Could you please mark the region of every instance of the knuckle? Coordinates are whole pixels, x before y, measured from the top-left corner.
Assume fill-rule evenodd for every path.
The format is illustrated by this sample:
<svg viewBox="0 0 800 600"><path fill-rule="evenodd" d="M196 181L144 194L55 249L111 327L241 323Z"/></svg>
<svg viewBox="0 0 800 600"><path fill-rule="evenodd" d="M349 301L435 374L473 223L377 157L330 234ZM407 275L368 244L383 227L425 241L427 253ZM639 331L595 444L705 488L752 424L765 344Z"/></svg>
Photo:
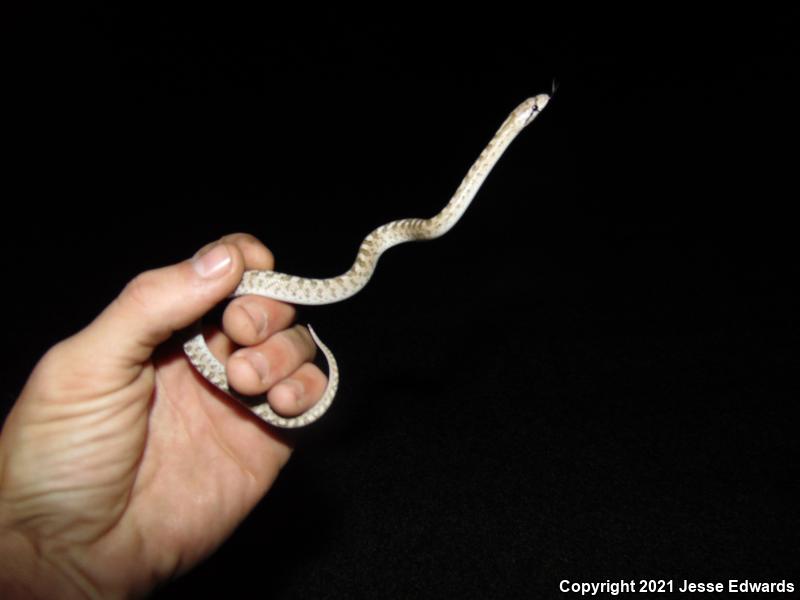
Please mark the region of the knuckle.
<svg viewBox="0 0 800 600"><path fill-rule="evenodd" d="M34 373L45 380L52 380L59 372L67 357L66 343L62 340L46 351L35 367Z"/></svg>
<svg viewBox="0 0 800 600"><path fill-rule="evenodd" d="M243 244L255 247L261 250L265 254L267 259L270 263L274 263L274 255L257 237L249 233L243 232L236 232L222 237L220 241L224 242L228 242L236 244Z"/></svg>
<svg viewBox="0 0 800 600"><path fill-rule="evenodd" d="M73 377L76 371L70 337L55 344L43 355L32 371L27 387L33 387L37 396L46 401L54 401L63 396L65 389L70 387L69 382Z"/></svg>
<svg viewBox="0 0 800 600"><path fill-rule="evenodd" d="M228 234L223 236L219 239L219 243L231 243L237 245L241 243L249 244L254 242L255 240L254 236L243 232L235 232L237 233Z"/></svg>
<svg viewBox="0 0 800 600"><path fill-rule="evenodd" d="M276 355L280 357L281 361L285 366L293 365L305 361L310 351L302 334L299 330L301 326L296 326L283 332L275 338L276 348Z"/></svg>
<svg viewBox="0 0 800 600"><path fill-rule="evenodd" d="M310 388L314 390L316 395L319 396L323 393L328 380L326 374L315 365L312 364L309 370L308 377L311 383Z"/></svg>
<svg viewBox="0 0 800 600"><path fill-rule="evenodd" d="M270 265L274 265L275 260L273 252L267 247L260 242L261 241L256 240L256 243L261 246L266 256L267 261Z"/></svg>
<svg viewBox="0 0 800 600"><path fill-rule="evenodd" d="M300 348L301 352L304 357L308 357L309 360L315 356L316 346L310 333L306 327L301 325L297 325L291 330L296 337L298 348Z"/></svg>
<svg viewBox="0 0 800 600"><path fill-rule="evenodd" d="M293 305L276 300L269 300L270 303L269 308L275 312L275 321L291 324L296 317L297 310Z"/></svg>
<svg viewBox="0 0 800 600"><path fill-rule="evenodd" d="M121 294L121 298L143 308L147 308L153 295L153 291L156 286L155 277L151 271L147 271L138 275L128 283Z"/></svg>

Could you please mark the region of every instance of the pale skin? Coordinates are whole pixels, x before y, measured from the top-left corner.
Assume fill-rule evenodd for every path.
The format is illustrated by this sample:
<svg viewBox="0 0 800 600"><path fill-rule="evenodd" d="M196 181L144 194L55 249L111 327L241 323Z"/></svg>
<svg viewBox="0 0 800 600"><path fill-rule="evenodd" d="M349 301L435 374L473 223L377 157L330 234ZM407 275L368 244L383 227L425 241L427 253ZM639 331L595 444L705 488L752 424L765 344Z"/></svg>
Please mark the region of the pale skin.
<svg viewBox="0 0 800 600"><path fill-rule="evenodd" d="M191 260L139 275L88 327L50 349L35 368L4 425L0 443L0 598L119 598L144 596L157 584L186 571L214 551L263 497L291 455L291 447L272 429L200 378L185 358L172 334L188 326L233 292L245 269L273 269L272 253L251 235L233 234L204 248ZM225 360L231 385L245 395L266 394L272 408L284 416L296 416L311 407L323 394L327 377L310 362L316 349L305 327L292 326L295 310L288 304L249 295L232 301L224 312L222 328L206 337L214 354ZM260 375L254 365L267 368Z"/></svg>

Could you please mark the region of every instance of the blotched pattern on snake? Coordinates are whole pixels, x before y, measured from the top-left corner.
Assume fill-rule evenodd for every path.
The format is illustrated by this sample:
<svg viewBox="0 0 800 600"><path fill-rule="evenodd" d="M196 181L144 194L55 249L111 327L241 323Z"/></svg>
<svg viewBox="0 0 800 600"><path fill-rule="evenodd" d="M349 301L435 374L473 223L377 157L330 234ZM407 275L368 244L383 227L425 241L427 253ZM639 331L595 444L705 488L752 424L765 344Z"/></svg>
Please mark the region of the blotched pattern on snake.
<svg viewBox="0 0 800 600"><path fill-rule="evenodd" d="M392 246L415 240L429 240L442 236L456 224L469 206L489 173L516 136L539 115L550 99L549 94L541 94L523 101L508 117L475 162L448 203L438 214L428 219L402 219L382 225L370 233L361 244L354 263L348 271L336 277L321 279L298 277L274 271L246 271L232 297L255 294L295 304L314 305L335 303L346 299L363 289L372 275L381 255ZM309 331L328 362L328 384L320 400L310 409L297 417L289 418L283 417L274 412L266 401L253 405L243 401L244 405L265 421L277 427L288 428L302 427L318 419L330 406L337 390L339 379L338 365L332 353L309 325ZM202 335L197 334L184 344L184 351L195 368L214 386L231 395L225 368L209 349Z"/></svg>

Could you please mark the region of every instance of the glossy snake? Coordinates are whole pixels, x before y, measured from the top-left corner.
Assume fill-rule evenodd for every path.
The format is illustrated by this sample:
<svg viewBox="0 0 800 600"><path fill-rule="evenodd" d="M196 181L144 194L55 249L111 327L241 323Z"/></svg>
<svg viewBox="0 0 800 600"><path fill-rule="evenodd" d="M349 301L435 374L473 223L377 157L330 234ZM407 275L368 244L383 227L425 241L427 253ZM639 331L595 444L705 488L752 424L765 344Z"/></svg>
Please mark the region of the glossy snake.
<svg viewBox="0 0 800 600"><path fill-rule="evenodd" d="M550 99L549 94L541 94L526 100L511 113L472 166L453 196L441 212L429 219L406 219L394 221L381 226L370 233L361 244L354 263L348 271L336 277L323 279L303 278L272 271L246 271L232 297L253 294L301 305L315 305L335 303L346 299L360 291L370 279L381 255L391 247L410 241L434 239L446 233L457 223L472 201L489 173L516 136L539 115ZM265 421L277 427L294 428L308 425L320 417L330 406L336 393L339 380L338 365L332 353L309 326L309 331L328 362L328 383L321 399L310 409L297 417L285 418L274 412L266 401L254 406L242 400L244 405ZM184 351L193 365L212 385L233 396L228 384L225 368L210 351L202 335L197 334L184 344Z"/></svg>

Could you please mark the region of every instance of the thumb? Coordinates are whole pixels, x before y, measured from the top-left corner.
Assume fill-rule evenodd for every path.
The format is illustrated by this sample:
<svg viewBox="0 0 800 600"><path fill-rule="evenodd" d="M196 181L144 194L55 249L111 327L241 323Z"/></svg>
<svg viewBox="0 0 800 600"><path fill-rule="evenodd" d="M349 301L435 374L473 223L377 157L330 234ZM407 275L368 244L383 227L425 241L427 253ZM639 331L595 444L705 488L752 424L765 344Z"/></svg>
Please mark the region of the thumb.
<svg viewBox="0 0 800 600"><path fill-rule="evenodd" d="M234 244L218 243L202 250L192 259L170 266L142 273L131 281L117 298L84 330L77 335L76 340L94 361L108 359L115 365L125 367L138 366L148 360L157 346L167 340L174 332L187 327L232 293L240 281L244 270L244 256Z"/></svg>

